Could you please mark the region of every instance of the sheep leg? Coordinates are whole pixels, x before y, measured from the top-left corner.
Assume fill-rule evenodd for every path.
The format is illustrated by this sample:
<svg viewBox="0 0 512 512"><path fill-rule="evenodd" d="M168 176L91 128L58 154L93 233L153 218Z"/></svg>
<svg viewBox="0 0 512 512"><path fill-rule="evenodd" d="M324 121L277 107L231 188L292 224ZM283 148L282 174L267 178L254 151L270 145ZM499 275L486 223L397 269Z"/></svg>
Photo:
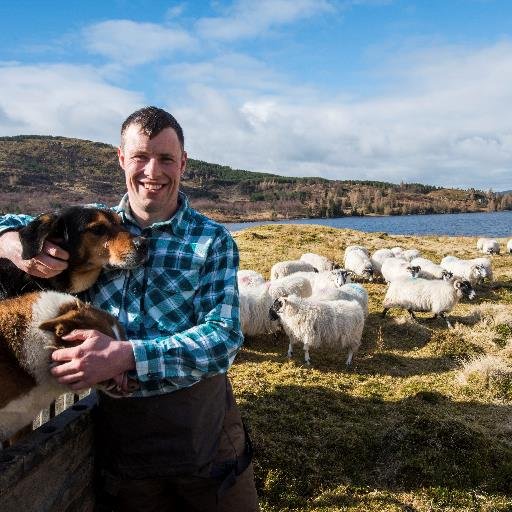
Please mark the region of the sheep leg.
<svg viewBox="0 0 512 512"><path fill-rule="evenodd" d="M289 358L291 358L293 353L293 350L291 341L290 340L287 354L288 359Z"/></svg>
<svg viewBox="0 0 512 512"><path fill-rule="evenodd" d="M448 318L445 314L444 312L443 312L438 315L441 317L446 321L448 328L452 329L453 327Z"/></svg>
<svg viewBox="0 0 512 512"><path fill-rule="evenodd" d="M381 314L381 316L383 319L386 315L388 313L386 312L390 309L388 308L384 308L384 309Z"/></svg>
<svg viewBox="0 0 512 512"><path fill-rule="evenodd" d="M353 350L349 348L348 355L346 362L346 365L347 367L351 365L353 356Z"/></svg>
<svg viewBox="0 0 512 512"><path fill-rule="evenodd" d="M306 343L304 346L305 362L305 364L309 366L311 364L310 361L309 351L309 347Z"/></svg>
<svg viewBox="0 0 512 512"><path fill-rule="evenodd" d="M408 311L412 318L416 320L416 317L413 310L409 309L408 310Z"/></svg>

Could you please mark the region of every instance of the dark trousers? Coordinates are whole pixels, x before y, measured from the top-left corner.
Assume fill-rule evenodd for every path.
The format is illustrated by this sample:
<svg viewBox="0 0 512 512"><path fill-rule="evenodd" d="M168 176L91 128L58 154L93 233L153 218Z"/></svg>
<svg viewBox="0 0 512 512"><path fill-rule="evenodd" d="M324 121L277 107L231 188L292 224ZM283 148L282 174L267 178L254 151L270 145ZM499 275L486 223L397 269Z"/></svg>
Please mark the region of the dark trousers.
<svg viewBox="0 0 512 512"><path fill-rule="evenodd" d="M145 479L119 479L112 475L108 475L100 480L100 487L98 494L98 501L95 512L239 512L255 512L259 510L252 463L244 472L237 477L233 485L219 493L222 483L219 471L225 461L231 461L243 454L245 449L245 432L238 407L234 403L225 416L218 451L212 466L207 474L199 476L188 476ZM209 475L217 475L217 479Z"/></svg>

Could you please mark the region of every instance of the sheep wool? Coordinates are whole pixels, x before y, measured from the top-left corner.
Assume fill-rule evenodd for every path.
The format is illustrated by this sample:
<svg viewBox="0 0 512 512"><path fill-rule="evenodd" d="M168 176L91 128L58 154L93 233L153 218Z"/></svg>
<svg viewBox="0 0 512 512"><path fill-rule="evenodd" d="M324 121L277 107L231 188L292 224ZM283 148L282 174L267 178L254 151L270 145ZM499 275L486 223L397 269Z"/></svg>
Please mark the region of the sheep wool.
<svg viewBox="0 0 512 512"><path fill-rule="evenodd" d="M304 261L312 265L316 268L318 272L330 271L340 267L335 261L331 260L324 256L313 253L304 253L300 258L301 261Z"/></svg>
<svg viewBox="0 0 512 512"><path fill-rule="evenodd" d="M277 263L272 266L270 275L272 280L278 279L289 275L293 273L300 272L317 272L317 269L312 265L304 261L298 260L288 260L286 261L282 261Z"/></svg>
<svg viewBox="0 0 512 512"><path fill-rule="evenodd" d="M451 324L445 314L451 311L462 296L466 296L470 299L474 298L475 293L469 282L458 279L453 281L437 280L429 280L420 278L412 279L403 278L391 282L387 290L383 303L384 309L382 315L384 317L390 308L400 308L408 310L412 317L415 318L414 312L432 312L434 316L444 318L451 329Z"/></svg>
<svg viewBox="0 0 512 512"><path fill-rule="evenodd" d="M302 343L305 355L305 364L310 364L309 349L324 345L331 348L339 349L348 348L347 366L351 364L353 355L358 349L361 343L361 339L364 326L364 314L360 305L355 301L350 300L320 301L298 297L293 295L276 299L268 314L280 319L283 328L289 339L288 357L291 357L293 345Z"/></svg>

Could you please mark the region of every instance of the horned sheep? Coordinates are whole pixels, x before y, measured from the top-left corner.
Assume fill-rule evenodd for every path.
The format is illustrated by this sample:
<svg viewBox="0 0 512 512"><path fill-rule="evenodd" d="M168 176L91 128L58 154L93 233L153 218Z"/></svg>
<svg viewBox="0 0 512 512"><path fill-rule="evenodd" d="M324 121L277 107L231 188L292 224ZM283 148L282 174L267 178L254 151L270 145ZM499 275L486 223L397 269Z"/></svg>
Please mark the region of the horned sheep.
<svg viewBox="0 0 512 512"><path fill-rule="evenodd" d="M302 343L305 355L305 364L310 364L309 348L318 348L323 345L333 348L348 348L348 356L345 365L350 365L354 354L360 346L364 325L364 314L360 305L353 300L322 301L298 297L293 295L276 299L269 311L269 316L275 319L279 319L289 339L288 357L292 357L292 345Z"/></svg>
<svg viewBox="0 0 512 512"><path fill-rule="evenodd" d="M383 310L382 315L384 318L389 308L402 308L408 310L412 317L415 318L414 312L430 312L434 313L434 317L440 317L445 319L449 328L453 327L446 316L458 302L463 295L471 299L476 295L469 281L465 280L456 279L452 281L440 280L429 280L421 278L411 279L407 277L391 282L387 290L383 303Z"/></svg>

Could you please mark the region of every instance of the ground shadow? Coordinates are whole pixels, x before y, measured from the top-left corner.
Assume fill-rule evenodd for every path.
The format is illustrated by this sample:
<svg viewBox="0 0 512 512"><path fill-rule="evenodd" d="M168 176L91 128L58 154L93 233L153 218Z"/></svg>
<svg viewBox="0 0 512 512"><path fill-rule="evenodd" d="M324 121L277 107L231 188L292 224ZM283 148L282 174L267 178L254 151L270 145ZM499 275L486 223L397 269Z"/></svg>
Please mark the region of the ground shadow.
<svg viewBox="0 0 512 512"><path fill-rule="evenodd" d="M347 506L347 499L356 505L359 497L326 493L324 503L321 498L327 490L343 486L391 491L396 490L412 491L423 488L440 487L472 493L477 488L492 493L512 493L512 448L507 438L510 434L504 426L510 423L511 406L487 405L471 402L452 402L448 397L436 392L421 391L401 401L393 402L351 396L344 392L317 386L273 386L273 391L259 396L249 393L239 397L243 412L251 426L255 448L256 479L260 494L265 502L278 509L298 507L315 498L315 506Z"/></svg>

